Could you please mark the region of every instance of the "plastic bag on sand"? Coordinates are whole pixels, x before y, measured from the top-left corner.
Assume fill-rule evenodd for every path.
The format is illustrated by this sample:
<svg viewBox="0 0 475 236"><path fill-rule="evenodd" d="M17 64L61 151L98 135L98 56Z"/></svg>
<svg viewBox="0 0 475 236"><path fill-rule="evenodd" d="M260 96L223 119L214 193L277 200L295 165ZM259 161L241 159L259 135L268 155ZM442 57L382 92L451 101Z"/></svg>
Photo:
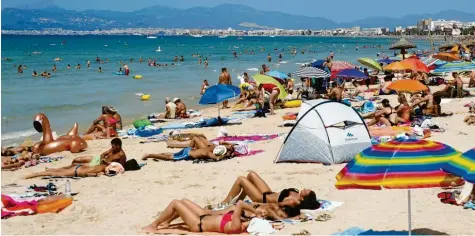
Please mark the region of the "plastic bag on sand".
<svg viewBox="0 0 475 236"><path fill-rule="evenodd" d="M223 127L221 127L217 135L217 137L227 137L228 135L228 131Z"/></svg>
<svg viewBox="0 0 475 236"><path fill-rule="evenodd" d="M257 218L253 218L250 222L248 227L247 229L248 233L254 236L255 235L268 235L272 234L276 232L273 228L269 221Z"/></svg>

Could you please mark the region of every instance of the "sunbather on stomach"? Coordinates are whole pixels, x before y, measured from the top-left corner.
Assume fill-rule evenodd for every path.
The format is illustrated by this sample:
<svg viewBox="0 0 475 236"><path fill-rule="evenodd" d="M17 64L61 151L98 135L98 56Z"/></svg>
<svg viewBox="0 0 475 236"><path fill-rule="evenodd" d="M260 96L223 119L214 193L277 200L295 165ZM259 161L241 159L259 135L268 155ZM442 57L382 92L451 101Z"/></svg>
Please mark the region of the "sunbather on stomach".
<svg viewBox="0 0 475 236"><path fill-rule="evenodd" d="M247 195L253 202L264 203L279 203L279 205L285 205L293 207L298 207L301 209L318 209L320 205L316 198L316 193L308 189L303 189L300 191L294 188L285 189L280 192L273 192L264 180L255 172L251 171L246 177L240 176L233 185L230 191L222 203L227 203L236 198L239 200L243 200Z"/></svg>

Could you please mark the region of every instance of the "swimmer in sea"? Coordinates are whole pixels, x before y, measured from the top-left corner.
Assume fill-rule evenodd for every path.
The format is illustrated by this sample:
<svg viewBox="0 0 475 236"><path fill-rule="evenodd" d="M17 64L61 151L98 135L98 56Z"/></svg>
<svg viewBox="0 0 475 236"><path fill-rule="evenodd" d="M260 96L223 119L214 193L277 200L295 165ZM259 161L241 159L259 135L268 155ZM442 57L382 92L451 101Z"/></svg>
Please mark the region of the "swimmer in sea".
<svg viewBox="0 0 475 236"><path fill-rule="evenodd" d="M139 62L143 62L142 57L140 57L139 60Z"/></svg>
<svg viewBox="0 0 475 236"><path fill-rule="evenodd" d="M272 58L270 54L268 54L267 59L268 62L271 62L272 60Z"/></svg>
<svg viewBox="0 0 475 236"><path fill-rule="evenodd" d="M71 67L69 63L67 66L67 69L70 69Z"/></svg>
<svg viewBox="0 0 475 236"><path fill-rule="evenodd" d="M91 63L88 59L87 62L87 67L89 68Z"/></svg>
<svg viewBox="0 0 475 236"><path fill-rule="evenodd" d="M98 69L99 73L102 73L102 68L100 66Z"/></svg>
<svg viewBox="0 0 475 236"><path fill-rule="evenodd" d="M123 73L122 68L123 67L120 67L118 73L121 73L119 74Z"/></svg>
<svg viewBox="0 0 475 236"><path fill-rule="evenodd" d="M183 61L185 60L183 56L181 56L180 59L181 62L185 62Z"/></svg>
<svg viewBox="0 0 475 236"><path fill-rule="evenodd" d="M18 73L23 73L22 65L19 65L17 71L18 69Z"/></svg>
<svg viewBox="0 0 475 236"><path fill-rule="evenodd" d="M53 65L52 71L55 72L57 71L56 65Z"/></svg>
<svg viewBox="0 0 475 236"><path fill-rule="evenodd" d="M50 78L51 76L50 72L49 74L48 72L46 75L46 78Z"/></svg>
<svg viewBox="0 0 475 236"><path fill-rule="evenodd" d="M96 62L100 62L100 58L98 57L96 57Z"/></svg>
<svg viewBox="0 0 475 236"><path fill-rule="evenodd" d="M208 69L208 59L206 58L204 64L206 69L207 67Z"/></svg>
<svg viewBox="0 0 475 236"><path fill-rule="evenodd" d="M32 74L33 77L37 77L38 75L35 69Z"/></svg>
<svg viewBox="0 0 475 236"><path fill-rule="evenodd" d="M78 66L77 64L76 69L81 69L81 66L78 62Z"/></svg>

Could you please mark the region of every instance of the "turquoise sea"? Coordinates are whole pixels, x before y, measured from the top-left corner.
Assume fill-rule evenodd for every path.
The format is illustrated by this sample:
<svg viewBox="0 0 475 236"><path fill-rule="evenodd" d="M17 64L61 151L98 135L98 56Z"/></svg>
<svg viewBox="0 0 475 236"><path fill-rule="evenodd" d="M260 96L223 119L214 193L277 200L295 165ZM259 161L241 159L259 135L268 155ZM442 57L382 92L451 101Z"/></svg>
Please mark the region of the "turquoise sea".
<svg viewBox="0 0 475 236"><path fill-rule="evenodd" d="M201 38L167 36L150 39L140 36L12 36L2 35L1 90L1 134L2 146L17 144L27 137L38 136L32 125L32 118L39 112L43 112L49 117L53 130L60 134L68 130L76 121L83 132L100 113L102 104L117 107L126 124L137 118L144 117L153 112L163 112L165 97L181 97L190 108L200 109L198 102L201 83L205 78L215 85L222 67L226 67L232 76L234 83L239 83L237 75L247 71L249 75L255 74L262 64L268 64L273 69L287 73L296 71L301 64L326 57L332 50L335 54L335 60L344 60L357 64L356 59L360 57L376 58L378 51L392 57L393 53L387 49L396 39L384 38L318 37L232 37L222 38L205 36ZM127 62L131 72L129 77L114 75L120 66L120 61ZM205 68L192 54L200 54L209 59L209 67ZM46 70L53 76L49 79L31 76L34 69L39 73ZM147 64L147 58L156 59L157 63L168 64L168 67L152 67ZM152 98L148 101L141 101L135 93L150 93ZM174 56L184 56L185 61L171 65ZM27 66L23 74L17 73L17 67L21 64ZM428 43L424 41L416 41L421 49L428 48ZM288 52L291 47L296 47L299 53L294 57ZM284 51L282 63L277 62L279 51ZM132 79L132 75L142 75L144 79L138 80ZM102 64L95 61L96 57L110 62ZM272 64L266 61L268 52L273 58ZM254 55L244 53L245 49L255 51ZM87 69L86 60L91 60L91 67ZM238 59L233 57L233 50L239 54ZM54 64L57 68L57 72L51 72ZM308 50L304 55L299 52L303 49ZM74 68L80 62L82 69ZM2 59L11 57L12 61L6 61ZM98 72L98 66L102 67L102 73ZM54 61L59 56L63 61ZM159 46L162 52L155 52ZM138 63L140 56L144 62ZM71 69L67 69L67 64L71 64ZM372 47L363 48L364 44ZM359 44L359 50L354 49ZM382 49L375 46L381 45ZM129 62L132 57L134 62Z"/></svg>

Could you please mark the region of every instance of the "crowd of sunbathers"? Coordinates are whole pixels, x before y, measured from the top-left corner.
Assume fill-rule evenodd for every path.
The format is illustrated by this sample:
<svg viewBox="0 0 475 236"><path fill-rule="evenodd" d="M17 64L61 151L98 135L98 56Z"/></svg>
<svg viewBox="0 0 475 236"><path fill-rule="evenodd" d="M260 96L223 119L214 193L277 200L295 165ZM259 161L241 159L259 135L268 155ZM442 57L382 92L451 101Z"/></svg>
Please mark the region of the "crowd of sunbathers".
<svg viewBox="0 0 475 236"><path fill-rule="evenodd" d="M169 204L156 220L142 229L143 232L150 233L160 233L160 230L166 230L172 228L171 223L176 219L181 218L190 231L194 233L205 232L214 232L228 234L239 234L245 232L252 219L280 220L293 218L298 219L302 217L301 212L302 209L314 210L319 208L320 204L317 199L315 192L308 189L299 190L294 188L285 189L279 192L273 192L265 181L256 172L250 172L246 177L242 176L237 179L232 186L230 191L220 204L228 205L228 208L212 211L213 206L202 207L188 199L174 200ZM252 202L245 202L243 201L247 196Z"/></svg>

